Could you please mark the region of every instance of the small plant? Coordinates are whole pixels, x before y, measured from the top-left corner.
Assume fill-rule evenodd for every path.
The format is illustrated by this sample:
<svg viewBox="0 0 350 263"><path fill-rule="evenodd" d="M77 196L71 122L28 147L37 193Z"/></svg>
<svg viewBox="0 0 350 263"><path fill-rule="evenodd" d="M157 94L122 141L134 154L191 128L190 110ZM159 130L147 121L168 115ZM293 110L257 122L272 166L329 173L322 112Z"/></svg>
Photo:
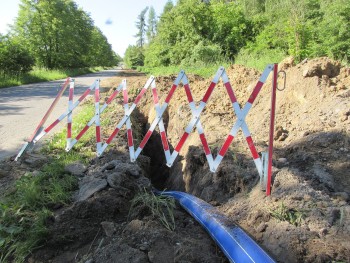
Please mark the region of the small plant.
<svg viewBox="0 0 350 263"><path fill-rule="evenodd" d="M303 220L304 215L302 212L292 208L287 208L289 207L285 206L283 202L282 202L278 208L273 211L270 211L271 216L281 221L286 221L293 225L297 226L301 224L302 218Z"/></svg>
<svg viewBox="0 0 350 263"><path fill-rule="evenodd" d="M129 213L129 217L138 206L144 206L151 210L152 216L160 221L167 230L174 231L175 229L175 222L174 215L173 211L175 207L175 203L174 199L169 197L160 195L156 195L152 192L148 192L145 188L143 191L138 194L132 199Z"/></svg>

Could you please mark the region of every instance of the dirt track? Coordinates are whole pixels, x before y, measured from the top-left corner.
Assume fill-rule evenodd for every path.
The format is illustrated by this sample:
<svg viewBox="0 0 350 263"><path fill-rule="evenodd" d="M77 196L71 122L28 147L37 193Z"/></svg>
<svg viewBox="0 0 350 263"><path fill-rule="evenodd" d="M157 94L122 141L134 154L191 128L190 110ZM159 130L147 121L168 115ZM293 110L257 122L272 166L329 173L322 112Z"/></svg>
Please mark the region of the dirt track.
<svg viewBox="0 0 350 263"><path fill-rule="evenodd" d="M58 80L43 83L31 84L14 87L0 89L0 159L16 154L24 142L32 133L40 121L51 104L64 80ZM83 76L75 77L75 98L83 93L86 88L93 83L96 78L105 79L117 75L118 70L108 70L100 72L89 74ZM68 97L68 88L52 113L46 125L53 121L66 110Z"/></svg>

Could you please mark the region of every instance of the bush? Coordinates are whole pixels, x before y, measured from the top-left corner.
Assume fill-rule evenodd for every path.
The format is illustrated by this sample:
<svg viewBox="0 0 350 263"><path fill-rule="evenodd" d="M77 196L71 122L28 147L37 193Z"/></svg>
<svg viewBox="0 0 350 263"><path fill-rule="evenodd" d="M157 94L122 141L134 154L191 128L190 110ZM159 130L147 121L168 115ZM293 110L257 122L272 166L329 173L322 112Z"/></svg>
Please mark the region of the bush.
<svg viewBox="0 0 350 263"><path fill-rule="evenodd" d="M181 64L185 65L202 64L209 64L214 63L214 62L223 60L221 53L222 53L222 50L220 46L216 44L206 44L205 42L201 41L193 48L193 49L190 57L184 59Z"/></svg>
<svg viewBox="0 0 350 263"><path fill-rule="evenodd" d="M29 72L32 68L34 64L34 60L27 49L14 39L2 38L0 40L0 72L4 75L14 75L18 77L21 73L22 74Z"/></svg>

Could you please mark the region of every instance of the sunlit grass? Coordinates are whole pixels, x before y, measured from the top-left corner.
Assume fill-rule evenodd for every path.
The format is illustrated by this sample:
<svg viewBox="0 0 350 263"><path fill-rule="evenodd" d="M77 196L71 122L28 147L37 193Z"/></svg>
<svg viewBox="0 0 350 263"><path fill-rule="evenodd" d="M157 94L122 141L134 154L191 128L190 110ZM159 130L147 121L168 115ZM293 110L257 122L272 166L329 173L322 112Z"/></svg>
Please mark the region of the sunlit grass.
<svg viewBox="0 0 350 263"><path fill-rule="evenodd" d="M267 64L279 63L280 62L286 57L286 54L281 50L275 49L257 53L248 51L250 50L242 49L238 54L235 60L235 64L238 64L243 65L250 68L254 68L261 71L265 68Z"/></svg>
<svg viewBox="0 0 350 263"><path fill-rule="evenodd" d="M54 80L62 79L66 78L99 71L104 69L101 67L96 67L92 68L86 68L70 69L52 70L36 68L26 74L23 74L17 77L15 76L8 76L0 75L0 88L7 87L16 86L26 84L42 82Z"/></svg>
<svg viewBox="0 0 350 263"><path fill-rule="evenodd" d="M147 74L150 74L156 76L163 76L174 75L178 74L181 70L183 70L188 74L195 74L206 78L214 75L220 66L222 66L226 68L228 67L230 63L228 62L217 62L219 63L209 64L201 64L192 66L180 65L176 66L160 67L139 67L138 70Z"/></svg>
<svg viewBox="0 0 350 263"><path fill-rule="evenodd" d="M64 167L68 164L78 161L85 163L93 155L92 148L95 132L93 125L90 130L81 139L74 148L69 152L65 152L66 140L66 129L64 129L54 135L43 147L42 152L48 156L47 164L40 168L37 174L30 174L23 176L15 183L14 190L6 196L0 202L0 262L7 262L11 257L13 262L24 262L27 255L44 242L49 233L46 222L52 215L52 211L54 207L65 205L71 203L72 190L77 189L78 178L67 173ZM90 104L85 104L73 117L73 135L77 135L78 133L94 115L94 107Z"/></svg>

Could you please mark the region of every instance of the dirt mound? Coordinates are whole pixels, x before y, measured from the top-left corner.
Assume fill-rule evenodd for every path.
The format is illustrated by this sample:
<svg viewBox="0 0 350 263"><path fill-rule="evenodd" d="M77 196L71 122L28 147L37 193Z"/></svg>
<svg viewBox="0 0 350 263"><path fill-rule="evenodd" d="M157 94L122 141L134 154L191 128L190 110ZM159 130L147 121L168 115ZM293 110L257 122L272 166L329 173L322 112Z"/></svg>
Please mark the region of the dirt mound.
<svg viewBox="0 0 350 263"><path fill-rule="evenodd" d="M152 214L149 210L142 206L135 210L130 210L131 201L138 193L150 190L150 183L143 168L149 167L149 158L143 157L135 164L131 164L128 160L129 156L126 153L111 151L101 158L97 158L91 161L88 170L80 182L84 182L86 178L93 180L106 180L107 184L103 189L95 190L93 194L84 200L76 202L70 206L58 210L48 223L50 235L44 247L38 250L30 257L29 262L118 262L122 263L129 262L165 262L169 261L182 262L226 262L225 258L202 228L188 215L178 208L174 210L175 226L175 231L167 230ZM79 194L84 187L80 184Z"/></svg>
<svg viewBox="0 0 350 263"><path fill-rule="evenodd" d="M259 177L242 132L238 133L216 173L210 173L197 131L192 132L171 169L166 168L159 134L153 135L144 152L154 160L156 167L151 174L152 181L165 188L189 192L215 205L222 205L221 209L236 220L277 258L284 258L286 262L328 262L333 260L350 261L349 232L350 208L348 203L350 191L349 166L350 149L349 145L350 119L350 68L342 67L339 62L326 58L306 60L296 65L291 57L280 63L279 67L285 71L287 76L285 89L277 93L276 127L275 136L275 152L273 162L274 179L271 198L267 198L257 185ZM230 130L237 119L225 89L220 80L200 118L210 147L215 157ZM272 78L271 75L262 89L246 119L258 152L267 150L268 140ZM176 146L192 116L183 86L181 84L170 102L167 112L166 127L171 149ZM242 108L260 77L261 72L238 65L232 65L226 70L238 101ZM189 84L195 102L201 101L212 80L189 75ZM162 104L176 76L157 78L157 86ZM146 129L155 116L151 95L147 94L140 111L147 121ZM277 84L282 88L284 80L281 74Z"/></svg>

